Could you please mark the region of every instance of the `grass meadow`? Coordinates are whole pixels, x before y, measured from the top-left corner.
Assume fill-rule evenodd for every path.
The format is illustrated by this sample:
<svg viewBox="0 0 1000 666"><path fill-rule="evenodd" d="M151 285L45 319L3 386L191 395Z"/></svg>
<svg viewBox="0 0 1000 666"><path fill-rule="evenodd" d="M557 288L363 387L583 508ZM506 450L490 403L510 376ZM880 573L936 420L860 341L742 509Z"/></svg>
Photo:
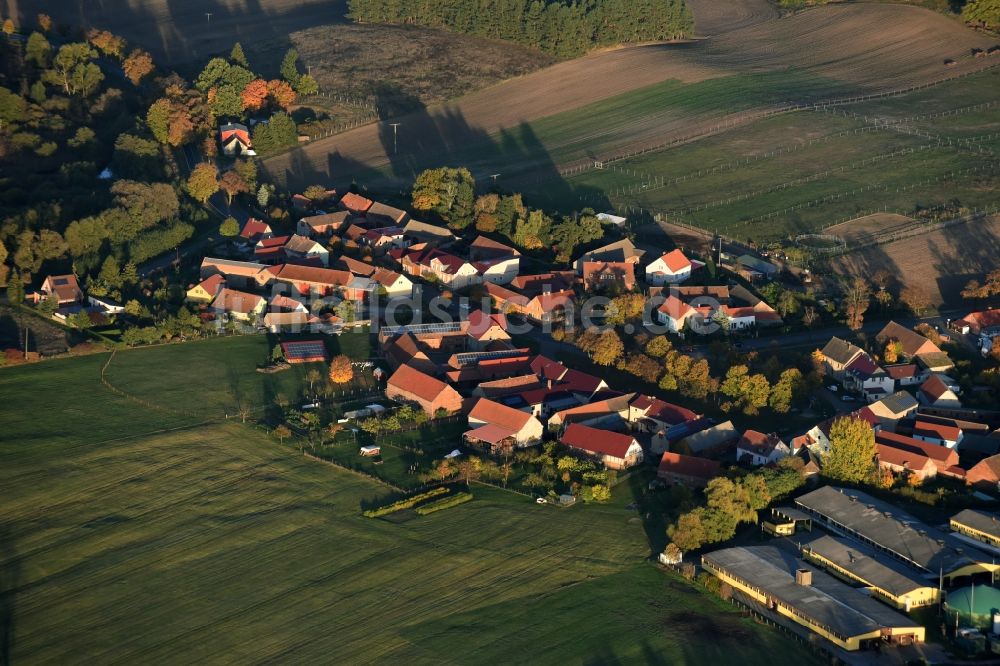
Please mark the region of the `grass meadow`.
<svg viewBox="0 0 1000 666"><path fill-rule="evenodd" d="M264 391L253 368L266 352L265 338L230 338L143 349L117 354L107 374L136 400L114 394L99 381L106 354L0 369L0 394L5 396L0 447L0 617L6 634L4 663L351 663L404 661L408 663L612 663L618 661L679 664L723 663L738 652L744 664L815 663L811 655L782 636L741 616L735 609L647 563L649 548L641 518L623 506L631 499L627 489L608 504L556 509L503 491L475 487L475 501L429 516L394 522L361 518L360 507L384 494L384 487L305 457L256 429L219 418L234 382L245 392Z"/></svg>

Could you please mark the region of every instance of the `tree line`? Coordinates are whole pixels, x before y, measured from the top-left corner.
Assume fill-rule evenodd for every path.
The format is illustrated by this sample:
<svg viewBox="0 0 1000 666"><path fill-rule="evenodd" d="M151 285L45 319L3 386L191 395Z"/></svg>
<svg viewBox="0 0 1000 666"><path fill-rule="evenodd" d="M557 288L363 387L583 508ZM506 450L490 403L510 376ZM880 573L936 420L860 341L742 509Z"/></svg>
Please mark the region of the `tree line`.
<svg viewBox="0 0 1000 666"><path fill-rule="evenodd" d="M574 57L597 47L636 42L673 39L687 36L693 29L693 17L683 0L441 0L435 2L420 0L348 0L349 16L359 22L409 24L445 29L461 33L511 41L537 48L560 57Z"/></svg>

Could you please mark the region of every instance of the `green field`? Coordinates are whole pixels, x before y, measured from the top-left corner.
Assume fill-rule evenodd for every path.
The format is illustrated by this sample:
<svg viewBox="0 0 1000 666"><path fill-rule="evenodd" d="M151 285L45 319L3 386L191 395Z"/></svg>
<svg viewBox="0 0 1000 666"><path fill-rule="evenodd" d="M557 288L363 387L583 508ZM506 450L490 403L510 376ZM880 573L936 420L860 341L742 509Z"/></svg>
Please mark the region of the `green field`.
<svg viewBox="0 0 1000 666"><path fill-rule="evenodd" d="M264 338L229 338L117 353L108 374L117 386L127 387L136 400L114 394L99 382L107 353L0 370L0 394L5 395L0 450L0 486L4 488L0 527L0 619L7 633L4 663L363 663L594 663L633 662L683 664L726 663L737 651L745 664L819 663L784 636L742 618L734 609L646 563L649 547L640 517L623 506L632 499L626 486L608 505L560 509L535 504L517 495L476 487L474 502L402 523L361 518L359 507L384 495L382 486L306 458L253 428L217 419L230 399L229 377L246 392L264 391L253 368L267 348Z"/></svg>
<svg viewBox="0 0 1000 666"><path fill-rule="evenodd" d="M956 199L969 208L997 204L998 169L990 166L1000 160L1000 72L992 70L907 95L831 109L825 112L807 111L771 117L670 149L649 152L568 177L558 187L549 180L527 188L528 201L548 208L566 210L586 206L640 209L744 239L769 240L815 231L825 225L879 208L907 213ZM873 119L895 123L893 127L871 131ZM949 140L975 140L974 146L947 144ZM729 78L706 82L718 86L733 85ZM917 151L911 154L893 155L908 148ZM606 116L595 113L595 122Z"/></svg>

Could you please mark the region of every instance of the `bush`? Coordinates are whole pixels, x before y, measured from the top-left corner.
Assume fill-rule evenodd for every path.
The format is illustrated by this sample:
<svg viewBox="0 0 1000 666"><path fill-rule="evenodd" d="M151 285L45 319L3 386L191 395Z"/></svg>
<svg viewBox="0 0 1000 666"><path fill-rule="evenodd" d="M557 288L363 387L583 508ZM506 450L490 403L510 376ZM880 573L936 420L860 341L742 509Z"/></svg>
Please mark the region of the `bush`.
<svg viewBox="0 0 1000 666"><path fill-rule="evenodd" d="M462 492L457 494L431 502L423 506L419 507L415 510L418 515L427 515L431 513L456 506L472 500L473 494L466 492Z"/></svg>
<svg viewBox="0 0 1000 666"><path fill-rule="evenodd" d="M391 504L381 507L364 511L363 514L366 517L374 518L390 514L394 512L411 508L423 502L440 496L448 493L447 487L438 487L428 491L399 500Z"/></svg>

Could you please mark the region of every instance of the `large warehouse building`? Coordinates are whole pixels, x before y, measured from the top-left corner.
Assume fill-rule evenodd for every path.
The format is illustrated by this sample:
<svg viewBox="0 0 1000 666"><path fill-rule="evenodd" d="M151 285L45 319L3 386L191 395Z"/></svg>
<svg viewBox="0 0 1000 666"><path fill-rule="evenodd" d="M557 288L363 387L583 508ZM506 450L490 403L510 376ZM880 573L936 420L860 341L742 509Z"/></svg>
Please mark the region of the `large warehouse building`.
<svg viewBox="0 0 1000 666"><path fill-rule="evenodd" d="M866 649L884 643L904 645L925 640L925 630L914 621L874 600L865 594L812 567L792 554L776 546L756 546L729 548L702 555L702 564L708 571L733 587L738 596L752 606L756 603L762 611L774 614L805 627L845 650Z"/></svg>
<svg viewBox="0 0 1000 666"><path fill-rule="evenodd" d="M812 516L814 525L820 525L835 533L856 540L921 572L924 577L950 586L962 579L984 574L990 575L1000 568L993 558L952 534L936 530L894 506L859 491L825 486L795 499L797 507Z"/></svg>

